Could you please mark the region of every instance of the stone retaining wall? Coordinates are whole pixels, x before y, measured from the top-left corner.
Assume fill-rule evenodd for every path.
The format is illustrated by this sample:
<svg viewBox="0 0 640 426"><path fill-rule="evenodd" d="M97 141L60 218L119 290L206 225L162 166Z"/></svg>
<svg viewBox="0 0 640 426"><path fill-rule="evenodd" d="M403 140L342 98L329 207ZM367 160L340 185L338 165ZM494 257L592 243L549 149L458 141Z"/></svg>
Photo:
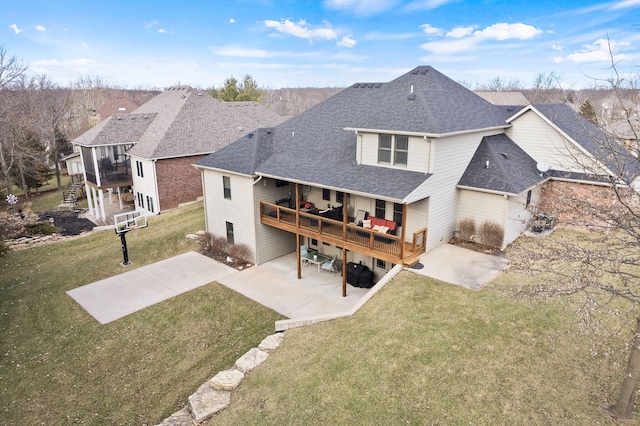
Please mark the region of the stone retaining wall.
<svg viewBox="0 0 640 426"><path fill-rule="evenodd" d="M248 373L266 360L270 352L278 347L284 337L284 333L277 333L264 338L257 348L252 348L235 362L232 368L218 373L211 379L199 387L197 391L188 398L188 405L164 420L157 426L190 426L201 423L223 410L229 405L232 391L237 388Z"/></svg>

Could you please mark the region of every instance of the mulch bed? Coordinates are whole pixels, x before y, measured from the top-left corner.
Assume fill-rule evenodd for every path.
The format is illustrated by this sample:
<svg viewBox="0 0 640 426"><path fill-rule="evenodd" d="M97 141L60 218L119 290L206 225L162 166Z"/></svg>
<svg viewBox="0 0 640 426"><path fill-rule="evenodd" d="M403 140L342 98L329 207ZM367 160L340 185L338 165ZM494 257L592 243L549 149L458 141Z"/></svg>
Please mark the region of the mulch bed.
<svg viewBox="0 0 640 426"><path fill-rule="evenodd" d="M75 236L92 230L96 225L88 219L78 217L78 213L71 211L58 210L60 211L50 211L42 213L39 216L40 220L45 221L49 221L53 218L53 225L58 229L58 233L63 236Z"/></svg>
<svg viewBox="0 0 640 426"><path fill-rule="evenodd" d="M485 254L503 257L506 255L501 249L486 246L482 244L470 241L457 238L454 238L448 242L452 243L451 244L471 250Z"/></svg>

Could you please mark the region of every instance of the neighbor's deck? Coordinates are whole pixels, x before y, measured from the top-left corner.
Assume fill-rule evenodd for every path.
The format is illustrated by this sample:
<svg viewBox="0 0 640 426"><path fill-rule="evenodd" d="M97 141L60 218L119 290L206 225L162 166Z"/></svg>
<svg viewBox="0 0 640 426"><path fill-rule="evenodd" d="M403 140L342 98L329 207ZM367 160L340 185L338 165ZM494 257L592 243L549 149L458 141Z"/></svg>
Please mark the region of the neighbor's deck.
<svg viewBox="0 0 640 426"><path fill-rule="evenodd" d="M426 243L427 229L423 228L413 233L411 241L402 243L402 237L378 232L345 222L331 219L266 202L260 202L261 223L321 241L382 260L397 264L412 265L418 261L418 256L426 251Z"/></svg>

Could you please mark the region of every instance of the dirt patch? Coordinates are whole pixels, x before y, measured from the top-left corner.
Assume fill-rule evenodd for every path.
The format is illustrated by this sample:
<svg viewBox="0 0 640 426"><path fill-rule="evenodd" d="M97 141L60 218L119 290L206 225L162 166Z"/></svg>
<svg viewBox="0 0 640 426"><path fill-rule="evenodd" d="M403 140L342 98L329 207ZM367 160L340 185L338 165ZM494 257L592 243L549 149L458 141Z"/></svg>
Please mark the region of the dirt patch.
<svg viewBox="0 0 640 426"><path fill-rule="evenodd" d="M57 228L59 234L63 236L75 236L92 230L96 225L88 219L78 217L78 213L71 211L65 211L62 210L58 211L50 211L39 214L40 221L52 223L55 228Z"/></svg>

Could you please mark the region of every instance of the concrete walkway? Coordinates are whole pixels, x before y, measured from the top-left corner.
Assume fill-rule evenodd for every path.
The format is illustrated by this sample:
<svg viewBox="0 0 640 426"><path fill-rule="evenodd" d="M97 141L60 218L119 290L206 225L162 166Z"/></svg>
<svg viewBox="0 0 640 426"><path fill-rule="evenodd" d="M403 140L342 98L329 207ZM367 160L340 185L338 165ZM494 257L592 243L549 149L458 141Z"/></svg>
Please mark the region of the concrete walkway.
<svg viewBox="0 0 640 426"><path fill-rule="evenodd" d="M125 272L121 274L74 289L66 292L74 299L91 315L101 323L105 324L152 305L237 272L235 269L195 252L188 252L181 255Z"/></svg>
<svg viewBox="0 0 640 426"><path fill-rule="evenodd" d="M342 297L341 275L324 272L318 273L318 268L312 265L302 267L302 279L297 279L296 253L292 253L258 266L239 271L196 252L190 252L133 270L66 292L73 298L102 325L177 295L215 281L291 319L331 314L349 311L366 295L369 289L357 288L347 284L347 297ZM408 269L413 272L472 289L480 289L508 265L507 259L475 252L449 244L443 244L420 258L423 269Z"/></svg>
<svg viewBox="0 0 640 426"><path fill-rule="evenodd" d="M502 257L489 255L477 252L450 244L444 243L427 253L420 256L420 262L424 267L420 269L408 269L412 272L454 284L477 290L481 288L493 279L508 266L508 260Z"/></svg>

